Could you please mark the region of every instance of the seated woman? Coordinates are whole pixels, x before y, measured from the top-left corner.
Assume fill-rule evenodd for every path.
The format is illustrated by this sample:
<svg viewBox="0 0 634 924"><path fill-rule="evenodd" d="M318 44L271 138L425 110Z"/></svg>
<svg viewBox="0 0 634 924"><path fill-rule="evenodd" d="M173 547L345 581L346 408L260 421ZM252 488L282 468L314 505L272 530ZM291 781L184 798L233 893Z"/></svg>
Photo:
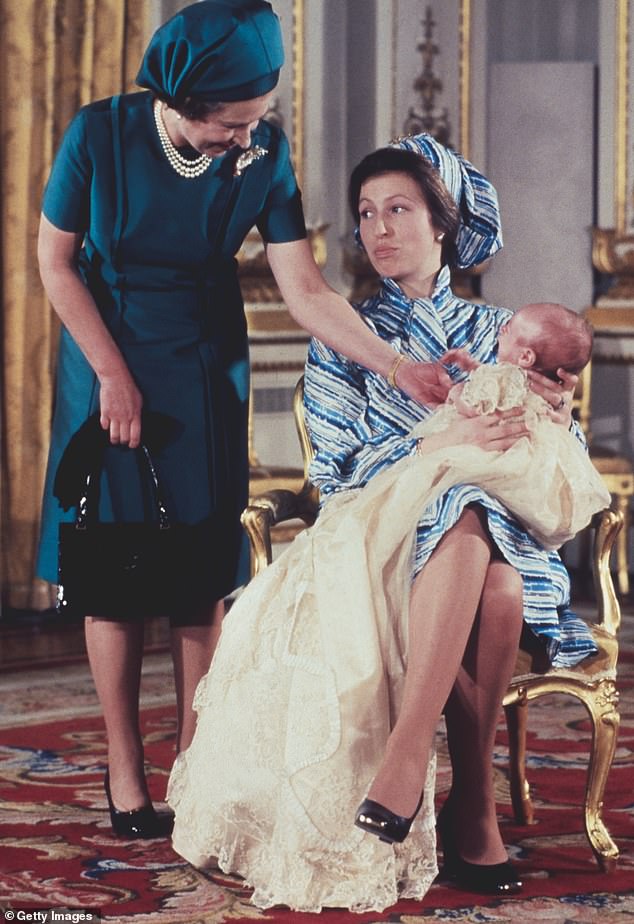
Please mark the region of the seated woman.
<svg viewBox="0 0 634 924"><path fill-rule="evenodd" d="M502 454L531 434L520 408L456 419L444 430L421 440L410 431L430 414L397 388L400 367L414 360L439 364L447 351L468 346L477 362L493 362L498 334L512 312L460 301L450 292L448 263L475 265L500 249L499 220L494 189L469 163L424 135L368 156L353 173L349 195L364 247L383 279L379 293L358 307L362 319L397 350L390 384L313 340L306 368L306 410L316 454L310 475L321 490L323 507L315 527L300 534L287 551L249 585L229 613L211 669L197 690L198 727L191 747L176 760L167 795L175 810L174 849L199 868L214 865L242 876L253 889L252 902L262 908L279 904L314 913L327 906L380 911L404 897L421 899L436 876L433 739L444 710L453 774L452 787L440 820L446 876L466 888L502 894L520 890L520 876L508 862L497 823L492 773L492 750L501 702L513 670L523 620L543 639L555 664L573 664L595 650L586 627L568 609L570 582L557 553L545 550L499 501L474 484L456 482L431 502L409 503L408 518L392 513L391 501L367 506L360 523L353 513L394 465L420 466L421 479L437 452L470 446ZM567 431L575 376L559 368L560 383L529 370L532 385L552 407L557 426ZM384 557L394 539L400 553Z"/></svg>

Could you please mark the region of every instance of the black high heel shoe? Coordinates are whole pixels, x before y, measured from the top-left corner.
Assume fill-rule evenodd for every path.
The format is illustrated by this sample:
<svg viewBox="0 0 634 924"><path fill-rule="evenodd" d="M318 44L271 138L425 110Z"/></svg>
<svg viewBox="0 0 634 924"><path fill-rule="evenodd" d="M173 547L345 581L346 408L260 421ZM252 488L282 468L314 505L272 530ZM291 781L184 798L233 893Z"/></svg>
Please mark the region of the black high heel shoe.
<svg viewBox="0 0 634 924"><path fill-rule="evenodd" d="M497 864L476 864L463 860L459 855L451 824L450 810L447 799L437 818L437 830L443 850L443 865L438 878L452 882L462 889L483 894L506 895L518 894L523 889L523 883L512 864L508 861Z"/></svg>
<svg viewBox="0 0 634 924"><path fill-rule="evenodd" d="M379 803L366 798L360 805L355 818L355 825L370 833L374 834L382 841L389 843L402 843L408 835L412 824L420 809L423 799L422 793L414 814L408 817L397 815Z"/></svg>
<svg viewBox="0 0 634 924"><path fill-rule="evenodd" d="M107 770L104 780L104 786L113 830L116 835L132 839L169 837L172 831L174 822L172 814L158 814L151 803L144 806L139 809L130 811L121 811L116 808L113 803L110 790L109 773Z"/></svg>

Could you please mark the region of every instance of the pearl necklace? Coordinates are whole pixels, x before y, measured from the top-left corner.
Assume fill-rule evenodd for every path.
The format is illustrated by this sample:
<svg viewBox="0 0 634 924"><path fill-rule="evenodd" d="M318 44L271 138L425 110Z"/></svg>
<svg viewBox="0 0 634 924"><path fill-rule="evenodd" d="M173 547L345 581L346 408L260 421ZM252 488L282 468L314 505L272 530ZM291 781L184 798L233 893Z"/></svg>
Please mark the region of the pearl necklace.
<svg viewBox="0 0 634 924"><path fill-rule="evenodd" d="M185 178L195 178L201 175L208 169L213 159L204 154L192 160L185 157L175 147L168 134L162 117L160 100L156 100L154 104L154 117L159 138L164 152L172 168L181 176Z"/></svg>

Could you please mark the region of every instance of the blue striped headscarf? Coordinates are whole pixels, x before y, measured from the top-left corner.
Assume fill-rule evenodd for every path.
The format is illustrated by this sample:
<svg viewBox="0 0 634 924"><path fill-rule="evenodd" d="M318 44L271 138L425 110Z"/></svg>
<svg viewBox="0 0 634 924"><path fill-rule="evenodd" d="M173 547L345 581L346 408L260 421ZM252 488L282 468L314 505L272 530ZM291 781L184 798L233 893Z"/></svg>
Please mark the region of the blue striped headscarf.
<svg viewBox="0 0 634 924"><path fill-rule="evenodd" d="M402 148L421 155L431 162L437 170L460 210L461 222L456 241L457 259L456 266L464 269L477 265L495 254L502 246L501 224L496 190L490 182L467 160L460 154L447 148L427 133L398 138L389 146Z"/></svg>

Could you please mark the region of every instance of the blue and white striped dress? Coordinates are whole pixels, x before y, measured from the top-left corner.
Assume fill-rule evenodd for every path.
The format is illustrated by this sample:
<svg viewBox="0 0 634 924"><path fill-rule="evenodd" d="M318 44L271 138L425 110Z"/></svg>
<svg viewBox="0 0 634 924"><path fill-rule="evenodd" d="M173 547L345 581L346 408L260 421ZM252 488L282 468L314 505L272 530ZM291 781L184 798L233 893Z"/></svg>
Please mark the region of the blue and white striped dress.
<svg viewBox="0 0 634 924"><path fill-rule="evenodd" d="M323 504L335 493L361 487L382 470L414 451L415 440L407 435L416 423L433 413L388 384L385 379L313 340L308 353L305 381L306 416L316 454L310 470L311 481L319 487ZM544 550L501 504L476 486L463 484L453 487L422 511L418 522L413 577L419 572L444 534L456 523L467 504L479 503L486 512L490 533L506 560L517 569L523 578L525 623L545 642L553 666L570 667L597 650L585 623L570 610L570 578L557 553ZM495 362L498 331L511 315L510 310L467 302L455 296L450 287L449 269L441 269L434 292L426 299L409 299L392 279L384 279L378 293L357 307L368 326L397 350L417 361L438 361L446 350L465 346L480 363ZM577 436L583 441L583 435L577 426ZM465 376L459 371L456 380Z"/></svg>

